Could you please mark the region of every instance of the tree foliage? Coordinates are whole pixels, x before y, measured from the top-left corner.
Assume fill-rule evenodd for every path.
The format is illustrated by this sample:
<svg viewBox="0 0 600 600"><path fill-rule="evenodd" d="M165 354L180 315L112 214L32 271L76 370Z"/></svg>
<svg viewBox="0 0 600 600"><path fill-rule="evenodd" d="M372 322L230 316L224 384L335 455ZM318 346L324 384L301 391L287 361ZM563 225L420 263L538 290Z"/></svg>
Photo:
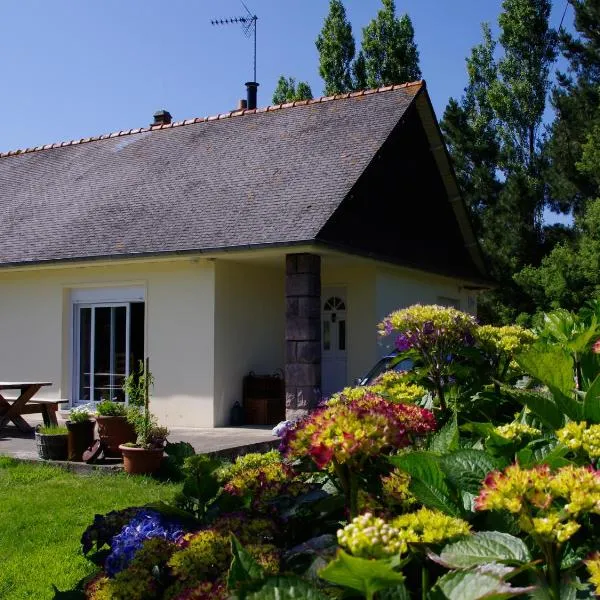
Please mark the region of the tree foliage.
<svg viewBox="0 0 600 600"><path fill-rule="evenodd" d="M500 32L497 43L488 24L483 26L483 41L473 49L467 61L468 83L461 101L452 99L445 112L442 125L464 194L492 274L500 284L497 290L482 297L483 318L498 321L512 320L520 312L532 309L531 301L513 281L512 276L530 262L537 264L543 254L544 233L542 218L547 199L547 188L544 175L546 163L543 134L543 117L550 86L550 69L556 57L557 35L549 26L551 0L504 0L498 21Z"/></svg>
<svg viewBox="0 0 600 600"><path fill-rule="evenodd" d="M344 6L340 0L330 0L329 12L324 22L323 27L316 41L316 46L319 53L319 73L325 83L325 95L333 95L347 92L353 90L352 71L352 63L355 53L355 44L351 25L347 19Z"/></svg>
<svg viewBox="0 0 600 600"><path fill-rule="evenodd" d="M382 0L382 7L375 18L363 29L362 48L365 64L366 83L368 87L376 87L413 81L421 79L421 71L419 65L419 54L414 38L414 29L410 17L406 14L396 18L396 9L394 0ZM358 64L359 74L362 67Z"/></svg>
<svg viewBox="0 0 600 600"><path fill-rule="evenodd" d="M564 212L573 211L579 214L583 213L587 200L596 198L600 192L599 182L592 169L585 168L591 166L590 160L598 141L600 116L600 3L596 0L573 0L571 4L575 12L574 25L578 37L564 31L561 36L561 49L569 64L568 72L558 74L558 84L553 92L552 102L556 112L556 118L551 128L548 150L552 168L548 172L552 193L553 207Z"/></svg>
<svg viewBox="0 0 600 600"><path fill-rule="evenodd" d="M279 104L302 100L312 99L313 95L309 83L301 81L297 83L294 77L286 77L282 75L279 79L277 86L273 94L272 100L273 104Z"/></svg>
<svg viewBox="0 0 600 600"><path fill-rule="evenodd" d="M515 276L517 283L522 286L533 299L537 308L541 310L547 310L560 307L572 310L579 309L587 300L598 297L600 293L600 199L589 203L583 215L576 217L573 237L556 245L548 255L543 258L539 267L528 266Z"/></svg>
<svg viewBox="0 0 600 600"><path fill-rule="evenodd" d="M547 148L549 167L547 171L551 194L551 206L556 210L567 212L572 211L576 219L569 236L558 243L542 260L539 266L527 265L514 279L532 299L537 310L561 307L576 310L588 300L600 295L600 202L598 198L600 190L600 3L596 0L572 0L575 16L574 24L578 35L562 32L560 41L562 52L569 62L568 73L559 73L557 85L553 91L552 101L556 112L556 118L551 127Z"/></svg>

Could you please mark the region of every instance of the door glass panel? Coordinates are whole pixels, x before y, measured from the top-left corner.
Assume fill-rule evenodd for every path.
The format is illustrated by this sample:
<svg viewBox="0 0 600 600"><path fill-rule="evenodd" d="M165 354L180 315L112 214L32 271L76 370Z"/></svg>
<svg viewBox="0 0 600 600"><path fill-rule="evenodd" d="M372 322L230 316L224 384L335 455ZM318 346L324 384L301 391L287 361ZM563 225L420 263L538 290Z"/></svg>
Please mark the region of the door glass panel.
<svg viewBox="0 0 600 600"><path fill-rule="evenodd" d="M130 372L138 368L139 361L144 359L144 330L145 306L143 302L130 303L130 345L129 368Z"/></svg>
<svg viewBox="0 0 600 600"><path fill-rule="evenodd" d="M338 344L339 350L342 351L346 350L346 324L345 320L339 320L339 328L338 333L339 331Z"/></svg>
<svg viewBox="0 0 600 600"><path fill-rule="evenodd" d="M105 399L124 401L124 394L122 390L123 381L125 376L126 356L126 331L127 309L124 305L119 307L95 307L94 348L94 384L93 400L98 401Z"/></svg>
<svg viewBox="0 0 600 600"><path fill-rule="evenodd" d="M90 401L90 387L91 383L90 362L91 336L91 308L81 308L79 316L79 354L80 358L79 365L79 399L85 401Z"/></svg>
<svg viewBox="0 0 600 600"><path fill-rule="evenodd" d="M111 399L118 401L125 401L125 395L122 388L126 374L126 361L127 315L127 311L126 307L115 307L111 309L113 312L113 333L112 331L114 356L111 362L111 370L113 374L110 384L111 389L110 394Z"/></svg>
<svg viewBox="0 0 600 600"><path fill-rule="evenodd" d="M110 399L111 351L111 317L112 309L109 307L95 307L94 348L94 363L93 367L94 379L93 401L98 401L105 399Z"/></svg>
<svg viewBox="0 0 600 600"><path fill-rule="evenodd" d="M75 306L75 313L78 323L78 336L74 367L78 377L76 396L76 401L86 402L107 399L124 402L126 398L122 388L125 378L144 357L145 306L143 302L133 302L120 305L112 305Z"/></svg>
<svg viewBox="0 0 600 600"><path fill-rule="evenodd" d="M331 335L330 322L327 320L323 320L323 348L325 351L329 351L331 347Z"/></svg>

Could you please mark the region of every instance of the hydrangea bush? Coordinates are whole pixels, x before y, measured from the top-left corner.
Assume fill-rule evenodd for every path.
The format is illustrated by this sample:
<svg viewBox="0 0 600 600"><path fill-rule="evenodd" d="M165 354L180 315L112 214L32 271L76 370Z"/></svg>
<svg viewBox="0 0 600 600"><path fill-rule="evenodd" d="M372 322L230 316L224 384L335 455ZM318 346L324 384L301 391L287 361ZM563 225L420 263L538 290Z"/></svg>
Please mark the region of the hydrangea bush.
<svg viewBox="0 0 600 600"><path fill-rule="evenodd" d="M281 450L244 456L224 465L209 457L193 456L185 458L182 489L175 507L132 508L97 517L81 539L86 553L95 548L101 571L84 586L83 596L97 600L180 599L336 598L470 600L527 596L538 599L585 598L600 593L600 382L595 353L600 341L591 335L553 342L557 331L533 333L517 326L497 327L478 324L472 316L451 308L418 305L391 313L380 325L380 334L392 336L399 350L409 352L418 367L410 373L385 373L369 386L344 389L304 418L281 429ZM574 364L569 353L576 341L578 362ZM467 396L458 403L453 395L459 387Z"/></svg>

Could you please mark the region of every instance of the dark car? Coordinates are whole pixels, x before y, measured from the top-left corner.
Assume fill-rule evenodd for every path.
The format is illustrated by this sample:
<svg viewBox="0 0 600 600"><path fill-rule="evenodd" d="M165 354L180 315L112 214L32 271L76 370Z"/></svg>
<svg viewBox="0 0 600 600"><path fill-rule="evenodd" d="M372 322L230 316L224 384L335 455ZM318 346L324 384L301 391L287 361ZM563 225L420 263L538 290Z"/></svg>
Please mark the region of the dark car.
<svg viewBox="0 0 600 600"><path fill-rule="evenodd" d="M412 359L403 357L403 353L396 351L381 358L365 376L356 380L356 385L369 385L381 374L391 370L399 372L404 371L409 371L413 369L415 364Z"/></svg>

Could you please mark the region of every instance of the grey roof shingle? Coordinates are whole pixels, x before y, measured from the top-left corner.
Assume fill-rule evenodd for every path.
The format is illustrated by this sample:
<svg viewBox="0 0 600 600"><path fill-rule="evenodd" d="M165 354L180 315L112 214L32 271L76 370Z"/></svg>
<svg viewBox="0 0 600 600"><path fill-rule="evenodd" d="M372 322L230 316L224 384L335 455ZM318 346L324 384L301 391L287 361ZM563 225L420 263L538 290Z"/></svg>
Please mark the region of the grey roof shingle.
<svg viewBox="0 0 600 600"><path fill-rule="evenodd" d="M93 141L1 156L0 161L0 265L99 257L209 250L224 248L293 243L312 240L335 211L408 108L421 86L413 85L357 96L153 130L147 130Z"/></svg>

